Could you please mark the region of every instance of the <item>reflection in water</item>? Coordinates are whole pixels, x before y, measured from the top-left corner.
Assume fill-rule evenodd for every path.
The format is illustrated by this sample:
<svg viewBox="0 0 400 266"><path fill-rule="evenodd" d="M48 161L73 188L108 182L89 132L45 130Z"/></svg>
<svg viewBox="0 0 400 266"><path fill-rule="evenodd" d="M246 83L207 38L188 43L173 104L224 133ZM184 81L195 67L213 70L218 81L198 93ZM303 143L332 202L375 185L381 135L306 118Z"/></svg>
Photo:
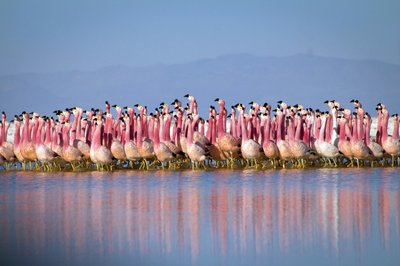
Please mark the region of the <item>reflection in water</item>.
<svg viewBox="0 0 400 266"><path fill-rule="evenodd" d="M193 171L170 173L166 172L146 173L142 172L86 173L77 174L61 173L50 177L45 174L24 172L10 173L0 181L0 245L15 248L16 254L42 256L54 250L64 259L64 263L79 261L84 262L87 257L147 257L157 253L166 258L183 256L190 263L209 261L212 256L214 261L239 263L251 256L254 263L261 263L263 258L293 256L297 254L321 254L333 259L356 254L364 257L371 249L390 250L399 250L400 206L400 182L394 169L369 170L345 169L335 170L310 170L291 170L259 172L251 171L232 172L223 170L210 172Z"/></svg>

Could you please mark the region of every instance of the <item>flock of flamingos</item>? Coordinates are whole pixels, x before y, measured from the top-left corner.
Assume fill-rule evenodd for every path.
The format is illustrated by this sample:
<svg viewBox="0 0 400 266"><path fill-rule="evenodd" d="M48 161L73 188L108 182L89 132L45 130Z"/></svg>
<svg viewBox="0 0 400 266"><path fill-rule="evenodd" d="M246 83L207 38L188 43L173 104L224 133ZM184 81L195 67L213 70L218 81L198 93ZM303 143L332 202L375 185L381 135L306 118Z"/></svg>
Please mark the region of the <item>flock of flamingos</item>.
<svg viewBox="0 0 400 266"><path fill-rule="evenodd" d="M371 138L371 116L365 112L360 101L352 100L355 110L341 108L340 103L334 100L324 102L329 106L329 111L323 111L306 108L299 104L290 106L280 100L276 109L266 103L262 105L250 101L248 111L244 104L237 104L227 109L224 100L219 98L215 99L218 107L210 106L207 121L199 116L197 101L192 95L185 95L188 101L185 107L177 98L170 104L163 102L153 113L148 113L147 107L138 104L133 107L112 106L106 101L105 112L99 109L84 110L78 107L54 111L56 118L25 112L13 119L15 130L13 143L7 142L7 133L10 126L3 111L0 132L0 167L5 170L14 169L51 171L56 170L84 170L93 169L110 171L114 169L129 168L145 170L154 169L215 168L219 167L234 168L246 167L263 168L345 167L376 166L397 166L400 154L399 127L398 115L392 115L394 122L392 135L388 135L389 112L384 104L377 104L378 127L375 139ZM111 113L111 107L116 109L116 118Z"/></svg>

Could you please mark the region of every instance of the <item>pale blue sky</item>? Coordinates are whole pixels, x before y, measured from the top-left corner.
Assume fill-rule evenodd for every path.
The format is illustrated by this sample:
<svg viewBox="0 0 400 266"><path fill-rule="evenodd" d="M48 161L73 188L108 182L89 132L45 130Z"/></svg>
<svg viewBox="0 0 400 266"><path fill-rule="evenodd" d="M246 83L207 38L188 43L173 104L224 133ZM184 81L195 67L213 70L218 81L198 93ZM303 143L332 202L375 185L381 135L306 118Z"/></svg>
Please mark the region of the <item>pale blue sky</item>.
<svg viewBox="0 0 400 266"><path fill-rule="evenodd" d="M359 59L375 59L400 65L400 0L316 0L290 1L286 0L240 1L231 0L227 1L181 1L177 0L159 1L53 0L0 0L0 74L28 72L50 72L64 70L91 70L110 65L129 65L140 66L160 63L171 64L234 53L248 53L256 55L289 55L311 51L318 55Z"/></svg>

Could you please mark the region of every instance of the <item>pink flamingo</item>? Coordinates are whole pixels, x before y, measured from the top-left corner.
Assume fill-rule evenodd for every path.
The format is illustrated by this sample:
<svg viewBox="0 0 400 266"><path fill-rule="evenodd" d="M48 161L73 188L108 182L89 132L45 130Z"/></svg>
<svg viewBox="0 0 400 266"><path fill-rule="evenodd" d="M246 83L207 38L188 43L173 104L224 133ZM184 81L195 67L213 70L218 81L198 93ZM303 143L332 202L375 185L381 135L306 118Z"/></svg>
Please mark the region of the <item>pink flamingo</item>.
<svg viewBox="0 0 400 266"><path fill-rule="evenodd" d="M31 133L30 128L29 114L25 112L23 112L24 120L24 126L22 134L22 139L20 145L20 151L22 155L26 160L31 162L37 160L35 146L34 142L32 142L30 134Z"/></svg>
<svg viewBox="0 0 400 266"><path fill-rule="evenodd" d="M301 132L303 129L302 121L299 112L295 117L295 123L296 129L294 137L292 131L290 135L289 140L290 150L294 158L298 160L300 164L300 166L304 168L305 166L305 162L304 160L309 153L309 149L305 143L301 140ZM291 118L289 123L292 123ZM293 129L290 130L293 131Z"/></svg>
<svg viewBox="0 0 400 266"><path fill-rule="evenodd" d="M377 159L379 160L383 158L384 151L382 147L377 143L376 142L371 140L370 135L372 120L369 114L367 112L365 115L366 124L365 137L365 143L367 146L371 151L373 155L371 158L372 160ZM372 165L373 165L372 161L371 164Z"/></svg>
<svg viewBox="0 0 400 266"><path fill-rule="evenodd" d="M339 128L340 126L339 134L339 138L338 147L340 152L350 160L350 164L348 166L354 165L353 164L353 153L351 149L351 145L350 141L346 139L346 128L348 128L347 120L345 117L341 117L339 120Z"/></svg>
<svg viewBox="0 0 400 266"><path fill-rule="evenodd" d="M93 136L92 143L90 151L90 158L96 165L98 170L104 170L105 167L107 171L108 170L112 170L112 165L111 167L112 159L112 154L109 148L108 148L104 145L101 144L102 140L101 139L102 135L101 133L103 124L102 120L95 120L97 121L97 125L95 128Z"/></svg>
<svg viewBox="0 0 400 266"><path fill-rule="evenodd" d="M277 146L275 142L271 141L271 120L269 115L267 114L263 114L261 118L261 125L263 136L262 146L265 155L268 159L272 160L272 164L275 168L275 160L279 158L279 151Z"/></svg>
<svg viewBox="0 0 400 266"><path fill-rule="evenodd" d="M112 154L114 158L115 158L119 161L123 161L127 159L126 153L124 147L124 146L121 142L121 137L120 130L121 124L120 126L122 110L119 106L115 105L112 106L117 110L117 117L115 122L114 123L114 130L112 130L112 140L110 148ZM112 124L112 121L107 122Z"/></svg>
<svg viewBox="0 0 400 266"><path fill-rule="evenodd" d="M246 160L248 165L253 161L255 162L255 166L257 167L257 160L260 159L263 151L261 145L254 140L250 137L248 135L246 128L244 115L245 107L241 105L238 107L239 111L239 115L240 123L242 128L242 132L241 149L242 157Z"/></svg>
<svg viewBox="0 0 400 266"><path fill-rule="evenodd" d="M225 101L221 99L218 98L214 100L218 103L220 107L220 111L218 115L217 128L218 132L217 139L217 143L221 151L227 154L227 156L230 160L230 163L232 167L233 165L233 159L239 156L238 155L239 149L240 151L239 142L230 134L224 131L224 116L226 116L225 109Z"/></svg>
<svg viewBox="0 0 400 266"><path fill-rule="evenodd" d="M400 150L400 146L398 141L393 139L392 137L388 136L388 125L389 115L388 111L384 108L383 107L382 112L383 118L381 127L382 133L381 139L382 143L382 147L385 151L387 153L392 157L392 162L391 164L393 168L394 166L395 160L395 156L399 155Z"/></svg>
<svg viewBox="0 0 400 266"><path fill-rule="evenodd" d="M162 142L160 142L160 130L159 123L158 119L155 119L154 130L154 152L157 158L161 163L163 170L164 168L164 163L165 163L169 164L169 168L171 166L171 162L174 158L175 156L167 146L167 145Z"/></svg>
<svg viewBox="0 0 400 266"><path fill-rule="evenodd" d="M125 136L124 141L124 149L126 156L126 157L129 162L129 165L132 169L133 165L133 162L141 159L141 157L138 151L138 149L135 142L131 139L131 136L134 136L130 133L131 127L129 126L130 124L130 117L125 115L123 119L126 126Z"/></svg>
<svg viewBox="0 0 400 266"><path fill-rule="evenodd" d="M321 126L320 133L319 137L316 142L316 146L318 146L319 152L322 157L328 159L329 163L331 163L331 158L336 168L337 164L335 160L338 155L339 155L339 151L337 147L326 141L325 142L324 136L325 128L326 124L327 116L326 114L321 114Z"/></svg>
<svg viewBox="0 0 400 266"><path fill-rule="evenodd" d="M193 142L193 127L191 122L191 118L187 118L186 125L188 129L187 146L187 154L191 160L192 164L192 168L196 167L197 168L200 162L205 169L204 161L206 160L206 153L204 149L196 142Z"/></svg>
<svg viewBox="0 0 400 266"><path fill-rule="evenodd" d="M362 125L362 119L358 119L358 114L354 114L354 120L353 133L352 138L350 142L351 146L351 150L353 154L353 158L355 159L357 163L357 167L359 167L359 160L362 159L367 159L370 155L370 151L362 139L359 138L359 136L358 132L361 131Z"/></svg>
<svg viewBox="0 0 400 266"><path fill-rule="evenodd" d="M75 147L71 145L70 144L70 139L69 135L71 126L69 122L66 122L64 125L62 134L63 138L63 145L62 158L67 162L69 162L74 171L77 165L76 164L80 162L82 158L82 153Z"/></svg>
<svg viewBox="0 0 400 266"><path fill-rule="evenodd" d="M36 144L35 148L36 148L37 159L41 162L44 169L45 170L49 171L53 168L51 167L51 163L56 156L56 154L52 151L50 147L43 143L39 137L37 137L36 140ZM38 132L40 135L43 129L45 121L41 118L39 118L40 125L39 126L39 130ZM47 118L45 123L49 125L47 129L48 132L50 129L50 122L48 118ZM49 138L50 134L46 132L46 142L50 142Z"/></svg>
<svg viewBox="0 0 400 266"><path fill-rule="evenodd" d="M142 158L142 164L139 169L145 168L146 170L150 169L147 161L148 159L152 159L155 157L154 150L154 143L150 140L147 138L143 139L143 134L142 125L144 122L140 115L137 120L137 148L141 158Z"/></svg>
<svg viewBox="0 0 400 266"><path fill-rule="evenodd" d="M277 129L277 144L276 142L279 151L280 157L283 162L283 166L285 169L285 162L286 160L290 160L292 157L292 155L288 141L286 141L283 137L283 132L284 128L283 124L284 116L283 112L279 109L275 109L277 113L277 125L276 123Z"/></svg>

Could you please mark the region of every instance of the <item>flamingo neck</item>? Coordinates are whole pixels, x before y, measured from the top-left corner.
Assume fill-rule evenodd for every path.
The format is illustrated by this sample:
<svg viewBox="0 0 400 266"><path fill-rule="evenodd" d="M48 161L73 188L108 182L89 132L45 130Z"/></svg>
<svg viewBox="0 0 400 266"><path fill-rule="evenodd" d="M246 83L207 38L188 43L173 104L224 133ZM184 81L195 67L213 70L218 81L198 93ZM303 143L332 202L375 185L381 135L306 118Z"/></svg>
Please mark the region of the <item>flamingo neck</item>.
<svg viewBox="0 0 400 266"><path fill-rule="evenodd" d="M243 113L241 113L240 116L240 120L242 132L241 131L242 135L242 144L248 140L247 128L245 124L245 121Z"/></svg>
<svg viewBox="0 0 400 266"><path fill-rule="evenodd" d="M66 149L69 145L69 130L68 128L64 128L63 131L63 135L62 133L63 139L63 148Z"/></svg>
<svg viewBox="0 0 400 266"><path fill-rule="evenodd" d="M21 141L20 136L20 123L18 122L19 123L15 123L14 141L14 145L15 147L19 147L20 141Z"/></svg>
<svg viewBox="0 0 400 266"><path fill-rule="evenodd" d="M165 141L171 142L169 141L171 141L170 130L171 125L172 117L173 116L169 115L165 123L164 137Z"/></svg>
<svg viewBox="0 0 400 266"><path fill-rule="evenodd" d="M51 142L51 125L49 120L46 124L45 140L44 143L45 145L49 145Z"/></svg>
<svg viewBox="0 0 400 266"><path fill-rule="evenodd" d="M140 120L140 117L139 120L137 124L137 140L136 138L137 143L137 147L140 148L142 147L142 124Z"/></svg>
<svg viewBox="0 0 400 266"><path fill-rule="evenodd" d="M342 122L340 123L339 136L339 140L341 141L345 141L346 133L346 122Z"/></svg>
<svg viewBox="0 0 400 266"><path fill-rule="evenodd" d="M399 138L399 122L398 118L396 118L394 119L394 123L392 137L394 140L398 140Z"/></svg>
<svg viewBox="0 0 400 266"><path fill-rule="evenodd" d="M187 144L190 145L193 143L193 130L192 123L190 123L190 120L188 120L187 127L188 132L187 137Z"/></svg>
<svg viewBox="0 0 400 266"><path fill-rule="evenodd" d="M353 126L352 139L353 141L357 141L358 139L358 134L357 130L358 126L357 127L358 120L356 115L354 118L354 125L356 126Z"/></svg>
<svg viewBox="0 0 400 266"><path fill-rule="evenodd" d="M154 125L154 135L153 133L154 141L154 146L157 147L159 146L160 142L160 132L159 123L155 122Z"/></svg>
<svg viewBox="0 0 400 266"><path fill-rule="evenodd" d="M319 141L324 141L324 137L326 122L326 117L325 119L321 119L321 125L319 135Z"/></svg>
<svg viewBox="0 0 400 266"><path fill-rule="evenodd" d="M381 124L382 132L381 142L385 142L387 140L388 136L388 114L384 114L382 121L382 126Z"/></svg>
<svg viewBox="0 0 400 266"><path fill-rule="evenodd" d="M212 144L216 144L216 140L217 132L216 128L215 121L214 119L209 120L211 121L210 128L211 126L211 142Z"/></svg>
<svg viewBox="0 0 400 266"><path fill-rule="evenodd" d="M370 143L370 134L371 124L371 120L369 119L367 119L365 133L365 144L368 146Z"/></svg>

